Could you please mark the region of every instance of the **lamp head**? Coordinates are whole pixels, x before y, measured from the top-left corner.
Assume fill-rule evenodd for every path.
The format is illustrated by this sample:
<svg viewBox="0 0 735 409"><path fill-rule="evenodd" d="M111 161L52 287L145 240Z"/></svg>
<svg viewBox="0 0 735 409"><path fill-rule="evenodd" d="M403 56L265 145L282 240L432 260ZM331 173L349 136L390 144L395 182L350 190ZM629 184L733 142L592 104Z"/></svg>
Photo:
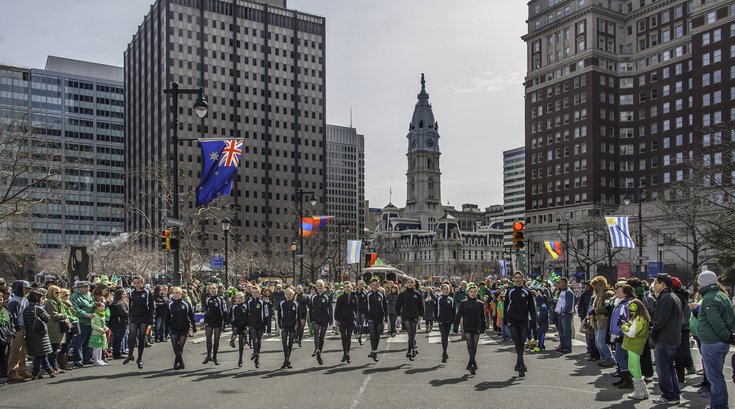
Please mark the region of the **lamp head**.
<svg viewBox="0 0 735 409"><path fill-rule="evenodd" d="M231 225L231 221L229 218L225 218L221 221L222 229L224 232L228 232L230 229Z"/></svg>
<svg viewBox="0 0 735 409"><path fill-rule="evenodd" d="M200 119L206 116L208 112L208 104L205 98L203 93L203 89L200 89L198 96L194 104L194 109L196 114Z"/></svg>

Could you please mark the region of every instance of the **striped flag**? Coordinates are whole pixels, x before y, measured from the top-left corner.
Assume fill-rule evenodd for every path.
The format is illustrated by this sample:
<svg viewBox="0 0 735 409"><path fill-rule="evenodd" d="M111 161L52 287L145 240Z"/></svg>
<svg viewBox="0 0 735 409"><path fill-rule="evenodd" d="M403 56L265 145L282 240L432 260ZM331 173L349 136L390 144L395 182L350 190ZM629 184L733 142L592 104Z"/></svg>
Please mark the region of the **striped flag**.
<svg viewBox="0 0 735 409"><path fill-rule="evenodd" d="M635 244L631 237L628 222L628 216L607 216L605 217L611 238L611 248L635 248Z"/></svg>
<svg viewBox="0 0 735 409"><path fill-rule="evenodd" d="M315 234L326 226L327 223L333 219L333 216L315 216L311 217L301 217L301 229L299 229L299 234L303 237L309 237Z"/></svg>
<svg viewBox="0 0 735 409"><path fill-rule="evenodd" d="M360 256L362 241L360 240L348 240L346 250L346 264L358 264L360 261Z"/></svg>
<svg viewBox="0 0 735 409"><path fill-rule="evenodd" d="M563 254L561 248L561 242L557 241L544 241L544 243L545 247L552 257L552 259L556 260L560 258L563 258Z"/></svg>

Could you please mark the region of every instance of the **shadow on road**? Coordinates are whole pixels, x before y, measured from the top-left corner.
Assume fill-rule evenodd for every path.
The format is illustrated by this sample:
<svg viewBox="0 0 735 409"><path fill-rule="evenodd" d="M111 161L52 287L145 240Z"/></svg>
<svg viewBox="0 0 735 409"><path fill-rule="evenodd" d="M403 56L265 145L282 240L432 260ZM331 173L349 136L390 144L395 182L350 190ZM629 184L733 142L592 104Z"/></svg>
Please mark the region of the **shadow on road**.
<svg viewBox="0 0 735 409"><path fill-rule="evenodd" d="M342 366L334 368L327 369L324 373L327 374L331 374L342 373L364 369L370 367L370 364L362 364L364 365L356 366Z"/></svg>
<svg viewBox="0 0 735 409"><path fill-rule="evenodd" d="M505 381L489 382L489 381L478 383L475 387L475 391L486 391L490 389L497 389L509 387L517 384L518 376L513 376Z"/></svg>
<svg viewBox="0 0 735 409"><path fill-rule="evenodd" d="M367 375L370 374L376 373L389 372L399 370L403 368L406 364L401 364L401 365L390 367L379 367L371 368L363 370L363 374Z"/></svg>
<svg viewBox="0 0 735 409"><path fill-rule="evenodd" d="M458 378L436 379L432 380L429 382L431 386L440 387L440 386L453 385L458 384L462 382L466 382L469 378L469 374L465 374Z"/></svg>
<svg viewBox="0 0 735 409"><path fill-rule="evenodd" d="M406 370L405 373L409 375L412 374L422 373L434 371L438 369L443 367L443 365L437 365L432 367L426 368L414 368Z"/></svg>

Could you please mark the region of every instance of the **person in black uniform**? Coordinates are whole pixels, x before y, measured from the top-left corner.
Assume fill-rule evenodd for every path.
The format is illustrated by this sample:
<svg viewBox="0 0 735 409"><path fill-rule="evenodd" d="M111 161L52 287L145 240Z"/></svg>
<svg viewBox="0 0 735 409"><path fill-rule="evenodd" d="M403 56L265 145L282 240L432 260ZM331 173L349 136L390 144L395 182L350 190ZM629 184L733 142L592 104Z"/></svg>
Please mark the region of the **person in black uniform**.
<svg viewBox="0 0 735 409"><path fill-rule="evenodd" d="M129 295L129 316L128 339L128 357L122 362L125 365L132 361L136 338L138 342L137 366L141 370L143 366L142 361L142 357L146 341L146 332L148 327L153 321L153 317L155 309L154 298L150 291L144 288L143 279L137 275L132 278L132 284L134 288Z"/></svg>
<svg viewBox="0 0 735 409"><path fill-rule="evenodd" d="M217 356L221 332L224 328L227 316L227 306L225 301L218 293L218 288L216 284L212 283L207 286L207 294L204 296L202 305L204 314L204 318L207 354L202 364L206 364L211 361L218 365Z"/></svg>
<svg viewBox="0 0 735 409"><path fill-rule="evenodd" d="M413 278L408 278L405 283L406 287L403 292L399 295L396 306L396 312L408 334L408 349L406 355L409 360L413 361L416 355L416 343L415 339L417 327L417 322L424 313L424 305L423 298L420 292L415 289L416 283Z"/></svg>
<svg viewBox="0 0 735 409"><path fill-rule="evenodd" d="M351 363L349 354L350 350L352 333L355 328L355 320L358 309L356 296L352 291L352 284L347 280L343 285L343 289L344 293L337 298L334 315L339 327L343 350L343 356L341 362Z"/></svg>
<svg viewBox="0 0 735 409"><path fill-rule="evenodd" d="M377 350L378 348L380 337L383 331L383 323L387 313L387 301L385 296L379 290L379 279L373 278L370 282L370 291L367 295L366 300L366 319L367 319L371 345L371 351L368 357L373 358L375 362L378 362Z"/></svg>
<svg viewBox="0 0 735 409"><path fill-rule="evenodd" d="M295 342L297 342L299 347L302 347L302 342L304 331L306 327L307 316L310 302L310 296L304 293L302 285L298 285L296 288L296 293L295 297L299 307L299 324L297 330L296 338Z"/></svg>
<svg viewBox="0 0 735 409"><path fill-rule="evenodd" d="M366 325L366 321L367 303L366 299L368 292L364 289L365 283L361 280L356 281L356 288L355 293L357 309L356 324L357 341L361 345L363 344L362 337Z"/></svg>
<svg viewBox="0 0 735 409"><path fill-rule="evenodd" d="M259 369L259 357L262 337L266 326L266 320L269 319L269 312L266 304L260 296L260 289L255 285L251 290L252 298L248 301L247 306L248 317L247 324L249 328L249 335L253 348L253 352L251 356L251 360L254 361L255 367Z"/></svg>
<svg viewBox="0 0 735 409"><path fill-rule="evenodd" d="M325 285L324 280L317 280L315 285L317 293L311 297L310 308L311 319L314 330L314 339L315 349L311 356L316 358L319 365L323 365L321 354L328 325L332 320L332 307L331 298L324 293Z"/></svg>
<svg viewBox="0 0 735 409"><path fill-rule="evenodd" d="M230 343L231 348L235 348L235 339L238 338L238 367L242 367L243 363L242 359L243 357L244 346L246 342L246 329L248 318L247 306L245 304L245 294L239 291L234 298L234 304L231 311L231 325L232 333Z"/></svg>
<svg viewBox="0 0 735 409"><path fill-rule="evenodd" d="M190 328L193 334L197 332L193 306L182 298L183 294L181 287L173 287L171 295L172 299L169 302L166 310L167 314L165 318L166 324L166 328L169 328L171 336L171 342L175 356L174 370L184 369L183 354L184 348Z"/></svg>
<svg viewBox="0 0 735 409"><path fill-rule="evenodd" d="M284 293L285 300L280 301L278 312L278 324L281 329L281 334L284 356L284 362L281 369L292 368L290 357L296 333L296 328L298 324L300 315L299 308L299 304L294 299L294 292L291 288L287 288Z"/></svg>
<svg viewBox="0 0 735 409"><path fill-rule="evenodd" d="M532 322L536 322L536 317L535 300L530 291L525 285L525 278L521 272L515 272L513 277L514 287L507 290L505 298L506 301L504 307L505 311L504 318L505 323L510 324L511 336L514 343L517 356L517 360L515 371L519 371L519 376L523 377L527 371L523 357L525 342L528 332L529 317Z"/></svg>
<svg viewBox="0 0 735 409"><path fill-rule="evenodd" d="M449 357L447 353L447 349L449 341L449 333L455 318L455 313L454 300L450 293L450 285L445 283L441 287L441 294L438 298L436 304L436 318L441 336L442 354L442 363L445 363Z"/></svg>
<svg viewBox="0 0 735 409"><path fill-rule="evenodd" d="M475 375L477 368L477 364L475 359L480 336L485 330L485 324L484 303L477 299L478 290L473 284L468 291L468 298L460 303L454 323L455 332L459 327L460 321L463 321L463 334L466 342L469 355L469 359L467 367L471 374Z"/></svg>

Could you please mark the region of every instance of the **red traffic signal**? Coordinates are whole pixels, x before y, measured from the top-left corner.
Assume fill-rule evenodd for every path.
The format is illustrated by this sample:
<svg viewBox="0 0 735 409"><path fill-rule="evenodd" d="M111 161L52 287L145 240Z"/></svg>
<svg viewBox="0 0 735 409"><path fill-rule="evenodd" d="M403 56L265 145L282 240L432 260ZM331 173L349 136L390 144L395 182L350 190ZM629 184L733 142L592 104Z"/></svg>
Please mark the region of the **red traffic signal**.
<svg viewBox="0 0 735 409"><path fill-rule="evenodd" d="M525 240L523 231L525 226L523 222L519 221L515 221L513 224L513 231L512 235L513 251L519 251L525 247Z"/></svg>

